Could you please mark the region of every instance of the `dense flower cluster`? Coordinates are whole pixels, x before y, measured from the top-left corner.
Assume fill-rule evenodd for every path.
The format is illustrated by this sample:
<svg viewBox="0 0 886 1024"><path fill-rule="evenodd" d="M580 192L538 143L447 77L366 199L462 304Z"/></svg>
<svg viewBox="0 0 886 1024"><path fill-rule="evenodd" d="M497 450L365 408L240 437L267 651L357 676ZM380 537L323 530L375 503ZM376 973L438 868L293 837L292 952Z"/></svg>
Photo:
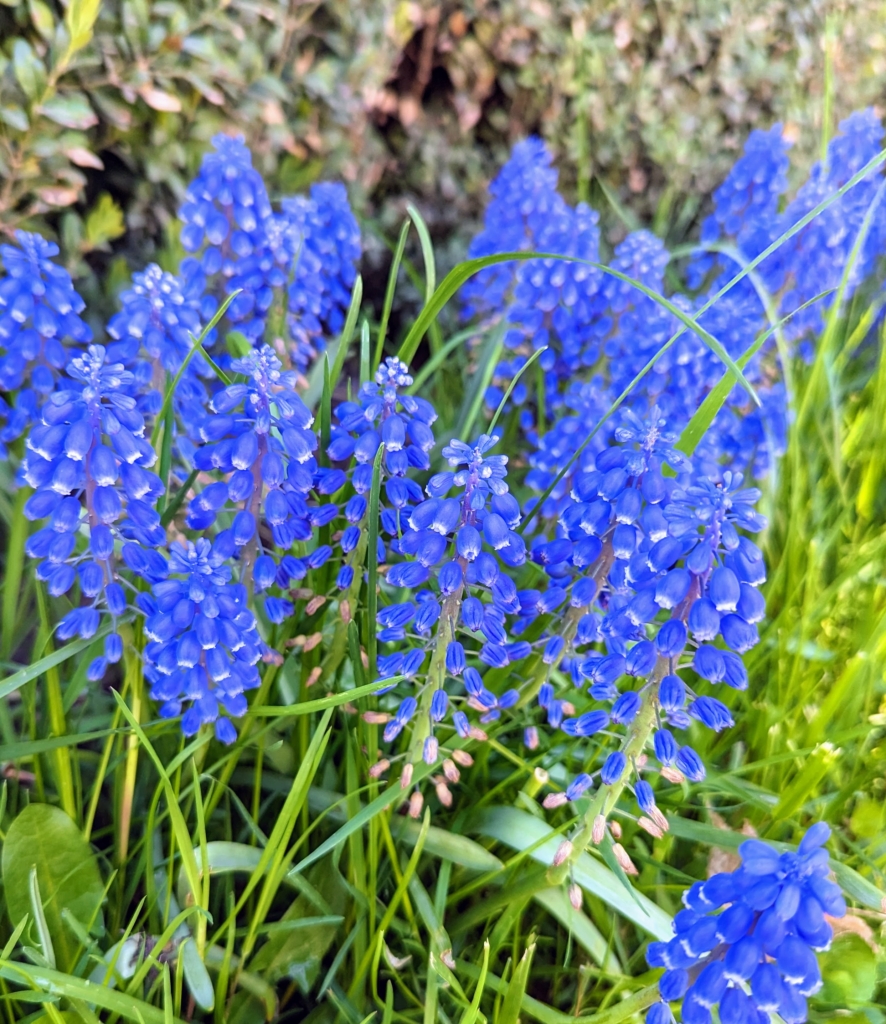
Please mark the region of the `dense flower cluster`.
<svg viewBox="0 0 886 1024"><path fill-rule="evenodd" d="M512 392L512 402L523 407L522 423L527 430L542 415L558 420L563 404L583 415L573 388L576 377L586 377L589 367L598 371L589 412L608 408L656 356L656 362L631 392L631 409L642 416L657 405L672 422L685 422L723 375L724 365L703 340L638 285L661 295L665 290L664 273L670 257L660 241L646 231L633 232L617 247L609 268L630 278L629 282L578 263L552 260L507 263L484 270L463 292L464 314L502 321L505 341L515 354L498 366L486 402L493 409L534 348L549 346L542 358L544 386L522 377ZM794 200L778 211L786 187L787 149L780 127L752 134L732 173L715 194L715 209L703 226L701 252L690 261L686 282L698 297L671 295L671 302L688 315L697 315L730 278L860 170L878 152L883 129L872 110L852 114L829 145L827 161L816 165ZM786 317L824 292L831 294L794 316L783 329L786 337L802 340L821 328L823 312L831 302L866 216L870 216L869 232L848 280L848 296L868 274L886 239L886 204L880 201L882 175L873 172L760 264L757 278L746 277L701 314L698 321L736 359L770 326L770 316ZM540 139L519 144L493 184L484 229L472 243L472 256L523 250L551 252L596 262L598 240L593 216L581 206L572 209L558 195L550 157ZM705 437L698 458L709 474L722 463L737 471L765 472L784 448L786 397L777 369L774 343L769 342L744 370L763 403L759 410L737 386ZM549 424L541 423L544 449L536 463L546 472L559 471L572 453L559 438L547 439ZM555 447L563 448L565 458L554 466L551 456ZM774 298L768 311L757 282ZM667 350L663 346L679 332L680 336Z"/></svg>
<svg viewBox="0 0 886 1024"><path fill-rule="evenodd" d="M626 742L616 751L590 745L583 768L564 794L549 795L548 807L576 798L598 778L605 785L621 784L637 770L636 793L642 811L648 815L656 801L625 749L632 738L638 739L640 754L648 741L664 776L703 779L705 770L695 750L674 738L695 720L718 732L734 723L724 703L700 690L699 683L720 684L744 690L748 677L740 656L757 643L756 625L766 609L758 588L766 577L761 552L738 528L758 532L765 523L754 507L760 491L741 488L742 478L727 473L720 485L692 473L687 458L675 450L664 421L654 415L648 427L628 413L616 431L617 443L598 452L593 465L574 475L570 496L560 504L558 537L533 543L531 558L543 566L551 581L546 591L521 592L520 632L542 615L566 608L542 636L546 678L537 697L551 727L585 739L614 726L626 729ZM560 698L548 676L559 667L577 687L588 687L587 696ZM680 472L676 480L662 475L665 464ZM699 682L689 685L684 677L690 673Z"/></svg>
<svg viewBox="0 0 886 1024"><path fill-rule="evenodd" d="M75 289L70 274L51 259L59 253L58 246L35 234L19 230L15 236L18 245L0 245L0 253L7 276L0 279L0 392L18 392L11 406L0 396L0 419L6 422L0 431L0 455L5 454L5 445L22 436L38 416L39 407L52 390L70 358L69 346L75 347L92 341L92 331L79 315L85 308L85 302Z"/></svg>
<svg viewBox="0 0 886 1024"><path fill-rule="evenodd" d="M261 658L264 646L257 632L254 616L247 606L247 590L242 584L233 584L228 551L224 544L211 545L205 538L193 543L171 545L169 559L131 543L124 546L123 555L132 570L151 584L151 594L139 593L135 602L145 617L144 631L149 641L144 652L146 678L151 682L151 697L162 702L160 713L162 717L178 717L187 703L181 726L186 737L195 734L202 725L214 724L215 734L223 743L233 742L237 734L228 716L242 717L247 707L244 692L258 686L260 681L256 665Z"/></svg>
<svg viewBox="0 0 886 1024"><path fill-rule="evenodd" d="M58 627L59 638L90 637L98 631L101 606L116 619L126 611L127 599L114 568L115 539L128 538L150 549L166 542L155 505L164 485L150 469L157 457L145 435L145 424L132 393L133 375L120 364L110 362L103 346L93 345L70 361L67 375L43 405L41 422L29 432L23 478L34 491L25 504L24 513L31 520L49 519L48 524L28 538L26 553L40 560L36 576L46 582L50 596L62 596L77 584L86 603L68 611ZM105 655L90 666L90 677L101 679L108 661L119 661L123 648L116 632L106 640ZM77 538L84 521L89 539L87 552L78 551Z"/></svg>
<svg viewBox="0 0 886 1024"><path fill-rule="evenodd" d="M821 822L809 829L795 852L780 852L760 840L748 840L740 846L741 866L733 873L720 873L693 885L683 896L685 907L674 919L675 938L651 944L646 954L650 966L666 968L658 983L662 1001L653 1005L646 1016L647 1024L671 1024L675 1020L668 1003L681 1001L684 1024L710 1024L716 1007L721 1024L765 1024L773 1013L788 1024L801 1024L807 1020L806 998L821 989L822 981L815 953L828 947L834 931L825 916L841 918L847 909L838 885L828 879L830 859L824 847L831 830Z"/></svg>
<svg viewBox="0 0 886 1024"><path fill-rule="evenodd" d="M430 403L405 391L414 382L405 364L392 356L380 366L372 382L364 382L355 401L343 402L334 409L336 419L327 453L332 462L351 466L349 479L355 493L344 506L345 527L339 541L343 562L336 581L340 590L347 590L355 584L355 566L363 563L368 531L369 494L372 486L374 462L380 447L384 454L380 464L380 532L376 557L379 564L385 560L384 535L396 538L405 526L412 507L423 499L422 488L409 475L416 471L427 471L430 467L429 454L435 443L432 427L437 415Z"/></svg>
<svg viewBox="0 0 886 1024"><path fill-rule="evenodd" d="M253 652L262 650L246 601L252 592L285 589L330 558L332 548L314 543L315 530L338 516L338 507L325 499L347 481L343 470L318 467L312 416L294 389L326 337L341 329L360 253L359 232L342 185L314 185L310 196L285 200L281 214L273 211L263 182L242 139L217 136L182 204L182 244L190 253L177 276L151 264L120 294L120 311L108 322L108 346L90 345L92 333L80 316L85 306L66 271L52 260L59 247L35 235L18 232L17 245L0 248L6 275L0 279L0 392L0 455L24 433L28 437L18 479L35 490L24 506L28 519L47 521L26 543L51 596L73 600L58 628L59 638L92 637L108 613L115 624L88 676L98 680L122 655L119 618L133 614L132 572L160 588L149 613L158 620L146 659L155 694L170 715L187 704L185 731L217 719L216 696L231 717L245 709L243 694L258 679ZM165 477L195 487L184 518L187 529L215 534L211 549L173 550L168 569L160 552L168 538L160 514L170 497L156 472L158 457L150 436L162 439ZM209 576L208 602L195 607L202 643L210 634L204 620L217 620L221 639L191 665L193 634L183 595ZM204 330L225 293L237 292L226 318L254 347L244 352L242 339ZM267 618L278 624L293 611L288 595L269 593L263 602ZM197 338L236 378L226 386L212 360L193 350ZM278 305L290 333L283 344L271 330L271 316ZM220 718L216 733L227 742L234 738L230 720ZM169 415L157 423L170 383L176 379ZM171 670L173 639L188 678ZM145 614L150 601L141 594L134 608ZM169 606L172 579L182 593Z"/></svg>
<svg viewBox="0 0 886 1024"><path fill-rule="evenodd" d="M389 546L401 559L389 569L386 579L390 588L412 592L412 600L393 600L378 610L379 641L398 648L378 658L378 678L381 694L396 687L396 680L406 680L413 692L401 700L383 735L388 743L396 738L417 712L405 773L419 756L429 765L435 765L441 753L436 726L449 718L457 736L482 735L471 724L465 706L479 712L481 725L493 721L518 701L518 691L512 688L497 696L484 686L481 671L521 662L532 650L527 641L508 641L506 618L520 611L518 592L509 572L526 562L526 546L515 529L521 521L519 506L507 487L507 456L490 453L500 438L483 434L472 446L454 438L442 451L451 469L432 475L426 489L427 497L410 510L400 535Z"/></svg>
<svg viewBox="0 0 886 1024"><path fill-rule="evenodd" d="M309 196L283 199L280 214L273 211L264 183L242 138L219 135L212 140L215 151L206 155L197 178L190 186L180 214L183 221L182 244L188 252L200 254L182 262L182 276L189 290L206 293L202 305L204 317L211 316L221 296L237 293L227 310L227 318L251 343L258 344L268 328L276 335L285 335L293 363L302 373L310 366L328 336L341 330L361 251L359 230L342 185L327 183L313 185Z"/></svg>
<svg viewBox="0 0 886 1024"><path fill-rule="evenodd" d="M235 383L216 393L200 433L205 444L194 454L196 468L222 477L206 486L190 502L186 523L192 530L205 531L215 524L219 515L232 507L238 508L229 527L220 534L216 544L241 553L241 562L256 591L302 579L310 568L319 568L332 552L328 546L316 549L303 560L290 553L295 543L310 540L314 527L328 523L339 514L336 504L310 505L307 499L314 488L321 494L332 494L345 482L342 471L319 469L314 454L318 444L317 433L310 429L314 418L295 391L295 371L285 371L271 348L267 345L232 363L233 371L247 378L246 383ZM268 596L264 606L270 620L280 622L293 610L290 600ZM269 526L277 557L262 547L258 527L262 520Z"/></svg>

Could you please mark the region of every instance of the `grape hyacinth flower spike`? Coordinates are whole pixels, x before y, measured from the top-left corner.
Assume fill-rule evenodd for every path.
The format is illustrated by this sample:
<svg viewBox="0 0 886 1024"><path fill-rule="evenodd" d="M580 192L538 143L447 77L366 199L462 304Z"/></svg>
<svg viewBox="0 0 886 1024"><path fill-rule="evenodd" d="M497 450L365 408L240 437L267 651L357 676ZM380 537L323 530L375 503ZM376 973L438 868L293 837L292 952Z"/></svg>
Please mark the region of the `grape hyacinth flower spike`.
<svg viewBox="0 0 886 1024"><path fill-rule="evenodd" d="M520 694L513 688L498 696L485 687L481 673L486 667L501 668L520 661L532 652L526 641L509 642L505 626L507 616L519 610L517 591L509 573L527 559L523 539L514 531L520 521L520 508L506 486L507 456L490 453L499 437L482 435L472 446L456 439L442 449L451 469L434 475L427 485L428 498L412 509L401 537L391 542L391 551L402 557L386 574L389 587L414 591L414 599L385 605L378 611L379 640L401 648L378 658L378 679L384 693L397 687L402 679L414 685L411 693L401 700L385 729L385 741L392 742L410 723L412 732L400 784L409 787L413 765L420 760L433 767L446 752L436 733L446 719L457 737L486 738L482 728L471 723L465 708L478 712L480 726L499 717L502 710L514 706ZM444 771L450 782L458 777L453 760L467 761L457 745L443 761ZM455 487L458 496L448 496Z"/></svg>
<svg viewBox="0 0 886 1024"><path fill-rule="evenodd" d="M31 520L49 519L49 523L27 539L26 552L41 561L36 572L54 598L66 594L79 582L80 594L90 602L74 608L64 616L56 632L61 640L95 635L104 609L116 620L125 612L128 600L115 570L115 541L127 539L151 549L166 542L155 505L164 485L150 469L157 457L145 435L145 425L133 394L133 376L118 363L109 362L105 348L91 344L87 352L70 360L67 376L44 404L41 423L29 432L23 479L36 490L24 506L24 515ZM106 640L105 653L90 665L89 678L100 680L108 663L120 660L123 642L115 631ZM90 541L86 552L77 551L77 535L85 519Z"/></svg>
<svg viewBox="0 0 886 1024"><path fill-rule="evenodd" d="M273 350L267 345L232 363L233 372L246 376L248 382L231 384L212 398L212 413L200 431L206 444L194 454L195 467L206 472L220 472L225 478L209 484L190 501L186 524L192 529L207 530L223 512L238 507L230 524L215 541L231 554L240 549L248 588L260 592L276 585L284 588L324 563L333 551L325 544L302 558L289 553L294 543L310 541L314 528L329 522L338 514L336 504L310 505L309 496L315 488L321 495L335 492L346 480L342 471L319 471L314 454L318 445L317 433L311 429L313 416L295 391L295 371L285 371ZM271 621L279 623L293 611L289 599L271 596L265 599L265 610ZM278 554L266 550L259 535L259 523L267 522Z"/></svg>
<svg viewBox="0 0 886 1024"><path fill-rule="evenodd" d="M245 692L258 686L261 680L256 666L265 649L257 631L254 616L247 606L247 588L233 581L226 547L202 538L195 543L172 543L168 560L158 553L131 543L124 546L123 555L131 569L151 584L151 594L139 593L135 602L145 617L145 633L149 640L144 652L145 675L151 684L150 697L162 702L161 717L176 718L187 704L180 727L186 736L194 735L202 725L214 724L216 738L227 744L236 740L236 730L230 719L244 715L247 705Z"/></svg>
<svg viewBox="0 0 886 1024"><path fill-rule="evenodd" d="M227 310L227 317L249 338L257 338L263 330L264 316L271 302L271 292L260 274L243 279L241 263L266 247L266 225L273 213L264 182L260 174L252 165L252 156L242 137L219 134L212 139L213 151L205 154L198 174L188 187L185 200L179 212L183 225L181 235L182 244L186 252L200 254L183 259L180 272L188 289L205 295L201 309L204 321L211 319L217 309L218 299L206 286L207 280L219 279L226 294L241 290Z"/></svg>
<svg viewBox="0 0 886 1024"><path fill-rule="evenodd" d="M646 954L649 966L666 968L659 981L661 1000L649 1009L646 1024L669 1024L675 1020L669 1005L680 1000L684 1024L711 1024L716 1007L721 1024L768 1024L773 1013L788 1024L803 1024L808 1018L806 998L821 989L822 979L815 953L828 948L834 932L826 917L839 918L846 914L846 905L838 886L829 879L829 858L824 846L831 833L827 825L821 821L809 829L795 852L780 852L760 840L748 840L739 847L741 865L735 872L715 874L704 882L697 882L682 896L685 907L674 919L675 936L670 941L651 943Z"/></svg>
<svg viewBox="0 0 886 1024"><path fill-rule="evenodd" d="M0 280L0 392L21 390L10 409L4 409L6 422L0 435L0 443L7 443L21 436L38 417L38 409L79 346L92 340L92 331L79 315L85 307L84 301L75 289L70 273L52 260L59 252L58 246L37 234L17 230L15 236L17 245L0 245L0 253L7 275ZM69 352L66 346L72 342L75 352Z"/></svg>
<svg viewBox="0 0 886 1024"><path fill-rule="evenodd" d="M742 476L725 473L722 485L693 475L688 460L672 447L675 439L655 414L649 427L629 413L615 432L617 443L597 454L594 469L576 475L570 504L560 515L561 537L533 544L532 556L552 578L547 591L521 591L521 629L566 604L567 611L545 633L538 700L551 727L584 740L616 725L625 730L620 748L608 752L598 739L583 747L585 764L564 792L546 796L545 805L553 808L580 796L598 779L600 784L574 846L579 851L599 832L624 788L632 783L642 826L656 836L668 828L667 820L655 804L653 754L661 776L670 781L703 780L706 770L695 750L675 737L696 721L717 732L734 724L727 706L704 690L705 683L745 689L748 677L740 656L758 641L756 626L766 607L758 589L766 576L761 551L737 530L760 531L765 522L754 507L760 492L742 488ZM568 700L579 712L568 714L549 677L557 667L582 689ZM660 468L665 461L680 473L679 480L667 480Z"/></svg>
<svg viewBox="0 0 886 1024"><path fill-rule="evenodd" d="M339 540L343 561L336 580L339 590L349 591L360 582L355 569L365 562L365 547L368 537L368 496L372 485L374 460L380 448L384 453L380 464L381 482L380 533L396 538L406 527L410 510L424 498L421 488L410 476L413 471L430 469L429 454L435 443L432 427L437 414L427 400L405 393L414 381L405 363L391 356L377 370L374 381L362 384L356 400L342 403L334 410L337 422L333 425L327 453L331 461L342 464L354 461L349 476L355 493L344 506L344 514L347 524ZM376 556L379 563L384 562L386 551L380 535Z"/></svg>

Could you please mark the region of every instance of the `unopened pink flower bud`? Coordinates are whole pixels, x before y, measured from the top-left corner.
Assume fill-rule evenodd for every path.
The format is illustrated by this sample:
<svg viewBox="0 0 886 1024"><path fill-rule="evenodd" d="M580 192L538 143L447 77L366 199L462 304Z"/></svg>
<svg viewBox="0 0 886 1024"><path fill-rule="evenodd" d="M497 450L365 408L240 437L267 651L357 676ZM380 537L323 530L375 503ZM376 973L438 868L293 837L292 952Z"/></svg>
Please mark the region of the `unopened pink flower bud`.
<svg viewBox="0 0 886 1024"><path fill-rule="evenodd" d="M568 860L571 856L573 851L573 846L572 842L568 840L563 840L559 846L555 854L553 861L553 866L556 867Z"/></svg>
<svg viewBox="0 0 886 1024"><path fill-rule="evenodd" d="M412 780L414 768L413 764L409 763L403 766L403 768L401 773L400 782L401 789L408 789Z"/></svg>
<svg viewBox="0 0 886 1024"><path fill-rule="evenodd" d="M638 825L648 833L657 839L663 837L663 831L658 825L649 818L645 816L641 816L638 820Z"/></svg>
<svg viewBox="0 0 886 1024"><path fill-rule="evenodd" d="M420 816L424 799L422 793L417 790L410 795L408 813L411 818L416 819Z"/></svg>
<svg viewBox="0 0 886 1024"><path fill-rule="evenodd" d="M575 910L580 910L582 906L582 892L580 886L573 882L569 887L569 896L570 902Z"/></svg>
<svg viewBox="0 0 886 1024"><path fill-rule="evenodd" d="M593 824L592 837L594 845L599 845L604 840L606 825L606 819L603 814L596 815Z"/></svg>
<svg viewBox="0 0 886 1024"><path fill-rule="evenodd" d="M378 778L388 770L390 766L390 761L385 758L378 762L369 769L369 775L373 778Z"/></svg>
<svg viewBox="0 0 886 1024"><path fill-rule="evenodd" d="M562 806L567 803L567 798L565 793L550 793L544 798L543 807L547 809L553 809Z"/></svg>
<svg viewBox="0 0 886 1024"><path fill-rule="evenodd" d="M621 844L617 842L613 844L613 851L617 861L626 874L636 876L638 871L635 865Z"/></svg>

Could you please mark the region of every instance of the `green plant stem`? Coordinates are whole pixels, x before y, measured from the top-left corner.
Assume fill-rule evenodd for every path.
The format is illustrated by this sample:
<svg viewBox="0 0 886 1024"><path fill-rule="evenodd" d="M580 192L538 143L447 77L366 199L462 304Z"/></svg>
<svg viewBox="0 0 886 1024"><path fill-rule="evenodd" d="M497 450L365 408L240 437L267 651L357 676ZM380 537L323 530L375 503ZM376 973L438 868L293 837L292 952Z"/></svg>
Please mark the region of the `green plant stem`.
<svg viewBox="0 0 886 1024"><path fill-rule="evenodd" d="M62 746L52 752L51 762L54 766L55 779L62 808L76 823L79 817L70 747ZM50 666L45 673L46 696L50 731L50 737L63 737L67 731L67 726L59 674L57 666ZM53 653L49 615L45 596L42 587L38 586L36 590L41 624L41 633L44 639L44 649L48 655Z"/></svg>

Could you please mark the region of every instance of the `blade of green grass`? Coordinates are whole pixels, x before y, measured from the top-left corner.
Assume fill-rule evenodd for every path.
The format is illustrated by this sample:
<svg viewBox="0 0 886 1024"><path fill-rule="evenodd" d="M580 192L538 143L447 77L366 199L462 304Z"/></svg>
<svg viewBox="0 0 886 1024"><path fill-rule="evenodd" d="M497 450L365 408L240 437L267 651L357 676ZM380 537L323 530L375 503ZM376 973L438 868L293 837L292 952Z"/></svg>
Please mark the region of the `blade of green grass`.
<svg viewBox="0 0 886 1024"><path fill-rule="evenodd" d="M27 683L43 674L48 670L62 664L87 648L98 638L105 636L111 629L110 625L106 625L91 638L72 641L60 649L17 671L0 682L0 699L7 696Z"/></svg>
<svg viewBox="0 0 886 1024"><path fill-rule="evenodd" d="M178 798L162 761L142 728L121 696L116 691L112 691L116 702L121 712L152 761L158 773L163 791L166 798L171 822L191 891L193 901L197 906L201 905L202 892L196 857L189 830L178 802Z"/></svg>
<svg viewBox="0 0 886 1024"><path fill-rule="evenodd" d="M166 1024L166 1016L163 1011L139 999L77 977L46 968L41 968L16 961L0 960L0 977L20 985L27 985L37 991L43 991L55 998L76 999L105 1009L137 1024ZM186 1024L177 1017L172 1024Z"/></svg>
<svg viewBox="0 0 886 1024"><path fill-rule="evenodd" d="M221 303L218 310L197 338L189 335L192 346L174 377L167 387L161 408L158 412L151 438L152 447L157 450L160 432L164 427L168 411L172 404L172 400L177 386L194 356L200 352L218 377L226 386L232 383L229 376L212 360L203 347L203 343L210 332L222 318L227 309L241 290L236 290Z"/></svg>
<svg viewBox="0 0 886 1024"><path fill-rule="evenodd" d="M402 226L397 246L393 258L389 274L381 317L378 330L374 357L372 367L373 372L378 369L382 360L388 325L393 304L398 275L410 228L410 221L406 220Z"/></svg>

